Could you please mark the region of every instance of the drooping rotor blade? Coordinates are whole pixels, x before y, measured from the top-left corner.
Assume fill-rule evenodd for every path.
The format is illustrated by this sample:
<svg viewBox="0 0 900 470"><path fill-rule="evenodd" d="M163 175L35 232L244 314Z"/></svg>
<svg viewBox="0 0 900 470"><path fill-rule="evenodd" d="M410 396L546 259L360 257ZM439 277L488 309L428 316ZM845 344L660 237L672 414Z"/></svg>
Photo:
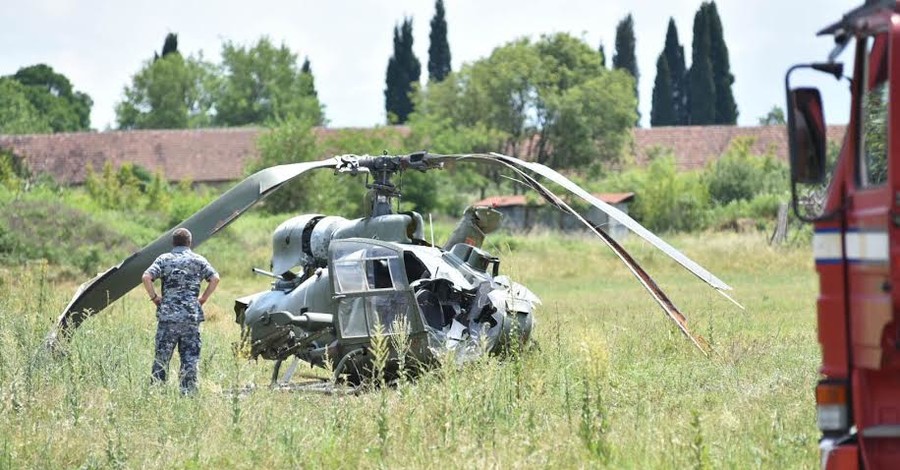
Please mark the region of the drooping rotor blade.
<svg viewBox="0 0 900 470"><path fill-rule="evenodd" d="M583 199L605 213L611 218L626 226L630 230L662 251L695 275L718 290L731 290L732 288L717 277L657 236L619 209L598 199L570 180L549 167L537 163L527 162L516 158L498 154L491 154L515 165L523 167L535 173L545 177Z"/></svg>
<svg viewBox="0 0 900 470"><path fill-rule="evenodd" d="M604 242L630 270L655 301L661 306L667 316L681 331L702 353L708 357L710 352L710 346L702 336L695 336L688 328L686 318L658 285L626 250L604 231L595 224L589 221L571 207L562 199L513 163L495 155L474 155L455 156L459 159L474 159L504 166L516 173L521 178L519 182L531 188L541 195L547 202L562 211L573 215Z"/></svg>
<svg viewBox="0 0 900 470"><path fill-rule="evenodd" d="M718 290L731 290L732 288L714 275L660 238L619 209L598 199L567 178L550 168L537 163L527 162L516 158L498 154L491 154L497 157L522 167L547 178L588 202L628 228L633 232L665 253L688 270Z"/></svg>
<svg viewBox="0 0 900 470"><path fill-rule="evenodd" d="M60 316L53 330L48 337L48 343L54 344L60 331L67 334L75 329L88 317L99 312L139 284L143 273L159 255L169 251L172 245L172 234L176 228L184 227L192 232L193 247L199 245L224 228L250 208L285 183L310 170L322 168L337 168L341 163L340 157L325 160L282 165L264 169L248 177L199 211L120 263L81 285Z"/></svg>
<svg viewBox="0 0 900 470"><path fill-rule="evenodd" d="M600 238L620 259L629 269L650 294L653 299L660 305L667 316L681 331L704 355L709 356L710 350L708 342L701 336L696 336L689 330L686 318L652 278L622 246L597 225L587 220L553 192L522 171L510 165L525 181L527 185L543 196L545 200L561 210L574 216Z"/></svg>
<svg viewBox="0 0 900 470"><path fill-rule="evenodd" d="M711 349L707 341L701 336L696 336L689 330L686 318L664 292L649 275L631 256L625 249L608 234L598 227L594 226L593 230L616 254L630 269L662 308L671 321L682 331L703 354L708 357Z"/></svg>
<svg viewBox="0 0 900 470"><path fill-rule="evenodd" d="M724 282L644 227L624 212L598 199L570 180L547 166L496 153L486 154L436 155L434 161L449 160L461 160L472 159L503 164L513 169L523 168L550 180L581 198L623 225L670 257L696 276L716 289L725 296L723 291L733 289Z"/></svg>

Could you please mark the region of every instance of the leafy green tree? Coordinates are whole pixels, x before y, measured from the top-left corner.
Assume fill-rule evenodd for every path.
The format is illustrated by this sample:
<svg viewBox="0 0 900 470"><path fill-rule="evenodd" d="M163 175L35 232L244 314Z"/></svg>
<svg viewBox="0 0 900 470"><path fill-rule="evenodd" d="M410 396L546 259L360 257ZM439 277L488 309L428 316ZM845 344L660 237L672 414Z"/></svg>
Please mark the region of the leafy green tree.
<svg viewBox="0 0 900 470"><path fill-rule="evenodd" d="M13 134L46 133L52 131L50 124L45 116L40 113L29 100L26 87L14 79L7 77L0 77L0 134Z"/></svg>
<svg viewBox="0 0 900 470"><path fill-rule="evenodd" d="M439 82L443 80L451 71L451 55L447 35L447 24L445 18L445 13L443 0L437 0L435 4L435 14L431 21L429 55L428 68L430 81Z"/></svg>
<svg viewBox="0 0 900 470"><path fill-rule="evenodd" d="M689 98L688 100L689 86L689 82L685 64L685 59L683 47L679 41L677 29L674 20L670 17L667 30L665 45L663 53L665 57L670 76L672 100L675 117L675 125L688 125L690 121Z"/></svg>
<svg viewBox="0 0 900 470"><path fill-rule="evenodd" d="M730 70L729 54L724 38L722 25L715 2L705 3L701 8L706 8L710 43L710 57L715 85L715 123L735 125L738 115L737 106L733 95L732 86L735 80Z"/></svg>
<svg viewBox="0 0 900 470"><path fill-rule="evenodd" d="M782 125L786 124L786 120L784 112L782 108L776 105L764 116L758 118L759 125Z"/></svg>
<svg viewBox="0 0 900 470"><path fill-rule="evenodd" d="M657 73L654 85L652 100L652 105L650 122L653 127L676 125L676 116L673 99L673 83L665 54L663 53L659 55L657 63Z"/></svg>
<svg viewBox="0 0 900 470"><path fill-rule="evenodd" d="M226 126L240 126L295 119L312 122L316 125L324 124L323 108L316 95L312 73L303 71L297 64L297 55L291 52L284 44L277 48L264 36L252 47L239 46L229 41L223 44L222 54L221 79L215 92L216 124Z"/></svg>
<svg viewBox="0 0 900 470"><path fill-rule="evenodd" d="M707 125L716 123L716 87L711 59L710 31L708 9L702 6L695 14L693 29L692 62L690 73L690 125Z"/></svg>
<svg viewBox="0 0 900 470"><path fill-rule="evenodd" d="M427 128L442 135L447 133L465 136L455 142L484 150L502 149L515 155L527 149L538 162L561 167L572 167L616 160L621 154L636 116L633 77L621 70L608 71L602 67L599 54L584 42L567 34L554 34L533 43L528 39L521 39L495 49L489 57L465 66L457 73L421 92L411 122L414 132L421 128ZM456 137L438 137L445 142L452 142Z"/></svg>
<svg viewBox="0 0 900 470"><path fill-rule="evenodd" d="M180 53L174 52L146 62L143 68L133 76L131 85L124 89L124 98L116 107L117 122L121 129L174 129L203 127L211 124L211 109L213 105L211 91L215 85L216 77L212 64L205 62L202 56L183 58Z"/></svg>
<svg viewBox="0 0 900 470"><path fill-rule="evenodd" d="M93 103L90 97L85 93L74 91L70 81L64 75L57 73L49 66L45 64L39 64L19 69L16 74L10 77L24 86L23 90L28 100L35 109L49 124L53 132L64 132L86 130L90 128L90 111Z"/></svg>
<svg viewBox="0 0 900 470"><path fill-rule="evenodd" d="M414 84L418 84L421 71L419 62L413 52L412 19L407 17L399 28L395 26L393 41L393 56L389 59L386 76L385 107L389 123L404 124L413 110L413 102L410 96L414 89Z"/></svg>
<svg viewBox="0 0 900 470"><path fill-rule="evenodd" d="M284 120L271 123L271 127L259 136L257 141L260 157L248 165L248 173L254 173L260 170L277 165L315 160L319 157L319 151L311 123L294 117L289 117ZM310 184L311 175L305 175L288 183L265 199L263 206L267 211L274 213L301 212L311 207L310 202L318 190L314 184Z"/></svg>
<svg viewBox="0 0 900 470"><path fill-rule="evenodd" d="M623 69L629 73L634 79L634 91L636 99L635 108L637 117L636 122L640 120L640 114L637 110L639 100L638 89L639 74L635 52L635 45L634 24L632 15L629 13L625 18L618 23L616 30L615 49L615 53L612 60L614 69Z"/></svg>

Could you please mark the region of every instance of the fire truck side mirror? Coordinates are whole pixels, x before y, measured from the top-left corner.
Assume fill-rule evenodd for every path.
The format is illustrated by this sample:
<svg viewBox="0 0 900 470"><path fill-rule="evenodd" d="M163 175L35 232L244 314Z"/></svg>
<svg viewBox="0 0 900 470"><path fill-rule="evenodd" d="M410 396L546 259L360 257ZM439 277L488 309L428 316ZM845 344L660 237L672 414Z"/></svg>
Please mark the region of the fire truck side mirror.
<svg viewBox="0 0 900 470"><path fill-rule="evenodd" d="M792 182L796 184L819 184L825 181L826 175L826 129L820 92L815 88L798 88L789 91L788 130Z"/></svg>

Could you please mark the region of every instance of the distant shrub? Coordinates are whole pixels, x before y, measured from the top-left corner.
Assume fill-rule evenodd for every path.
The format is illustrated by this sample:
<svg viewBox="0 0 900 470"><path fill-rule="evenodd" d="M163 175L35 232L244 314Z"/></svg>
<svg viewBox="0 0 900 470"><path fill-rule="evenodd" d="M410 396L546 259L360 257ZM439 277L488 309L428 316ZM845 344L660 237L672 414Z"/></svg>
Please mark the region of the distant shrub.
<svg viewBox="0 0 900 470"><path fill-rule="evenodd" d="M747 222L751 223L755 229L767 229L770 222L777 218L778 206L784 202L784 197L773 194L760 194L749 200L744 199L731 201L727 204L713 207L711 211L711 226L720 229L735 229L740 230L748 227Z"/></svg>
<svg viewBox="0 0 900 470"><path fill-rule="evenodd" d="M706 171L705 178L711 200L718 205L726 205L734 201L743 200L748 201L760 194L783 194L788 188L787 184L788 170L784 163L776 160L772 154L760 155L752 155L751 150L753 140L749 138L740 138L735 140L726 152L721 158L710 164Z"/></svg>
<svg viewBox="0 0 900 470"><path fill-rule="evenodd" d="M85 188L92 199L104 209L131 211L152 211L165 213L169 211L171 189L162 174L152 174L145 168L129 163L124 164L117 170L113 169L112 163L106 162L100 174L96 173L92 167L88 167L85 182Z"/></svg>
<svg viewBox="0 0 900 470"><path fill-rule="evenodd" d="M0 185L10 190L17 190L21 188L28 175L27 170L22 166L21 161L11 154L5 151L0 151Z"/></svg>
<svg viewBox="0 0 900 470"><path fill-rule="evenodd" d="M635 201L629 208L631 215L648 228L655 231L691 231L705 228L708 220L710 204L708 192L701 175L696 172L678 172L674 158L670 153L658 150L651 155L651 161L646 169L633 169L619 175L612 176L603 184L607 191L627 191L635 193Z"/></svg>
<svg viewBox="0 0 900 470"><path fill-rule="evenodd" d="M118 233L114 227L96 221L88 214L54 201L39 199L13 201L0 208L0 258L6 263L18 263L26 260L47 259L51 264L76 266L88 274L97 269L100 259L110 262L134 251L136 245L128 238Z"/></svg>

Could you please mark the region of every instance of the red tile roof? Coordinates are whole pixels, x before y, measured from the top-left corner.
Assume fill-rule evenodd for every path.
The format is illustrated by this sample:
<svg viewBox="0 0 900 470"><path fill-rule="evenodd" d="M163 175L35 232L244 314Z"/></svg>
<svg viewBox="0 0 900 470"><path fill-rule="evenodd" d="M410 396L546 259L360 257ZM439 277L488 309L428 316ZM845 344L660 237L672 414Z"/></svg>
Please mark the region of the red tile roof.
<svg viewBox="0 0 900 470"><path fill-rule="evenodd" d="M506 196L492 196L479 201L473 204L477 206L502 207L523 206L527 204L526 195L508 195Z"/></svg>
<svg viewBox="0 0 900 470"><path fill-rule="evenodd" d="M593 196L609 204L617 204L631 201L634 197L634 192L627 192L625 193L594 193Z"/></svg>
<svg viewBox="0 0 900 470"><path fill-rule="evenodd" d="M6 149L18 156L33 173L48 173L61 183L79 183L84 181L89 165L99 172L107 160L117 166L129 161L152 171L161 171L170 181L191 180L195 182L220 182L240 179L249 161L258 156L256 141L262 130L258 128L228 128L224 129L121 131L27 135L0 135L0 149ZM671 149L681 170L700 168L723 153L736 137L747 136L755 139L753 150L760 153L771 151L780 159L787 160L786 132L784 126L737 127L733 126L692 126L688 127L666 127L634 130L634 152L636 164L644 164L653 148ZM829 141L843 139L845 126L828 126ZM315 128L319 138L336 133L337 129ZM380 132L390 128L358 129L363 132ZM401 134L409 133L407 128L398 128Z"/></svg>
<svg viewBox="0 0 900 470"><path fill-rule="evenodd" d="M634 151L636 163L643 164L647 162L649 153L655 148L668 149L674 154L679 169L698 169L722 155L737 137L751 137L754 141L752 148L753 152L759 154L770 152L783 161L787 161L788 147L786 127L783 125L746 127L732 126L678 126L674 127L638 128L634 129ZM826 133L829 141L841 142L844 137L846 126L828 126Z"/></svg>
<svg viewBox="0 0 900 470"><path fill-rule="evenodd" d="M123 163L130 162L154 172L160 171L170 180L191 180L197 182L217 182L234 180L243 175L245 163L257 156L256 143L260 130L255 128L236 128L230 129L117 131L97 133L64 133L41 135L22 135L0 136L0 148L4 148L19 156L32 173L48 173L61 183L79 183L84 181L89 165L99 172L108 160L117 167Z"/></svg>
<svg viewBox="0 0 900 470"><path fill-rule="evenodd" d="M486 198L473 204L479 206L502 207L526 206L528 202L525 195L505 195L503 196L494 196ZM593 196L609 204L617 204L630 201L634 197L634 193L629 192L627 193L594 193ZM544 201L537 201L538 205Z"/></svg>
<svg viewBox="0 0 900 470"><path fill-rule="evenodd" d="M34 174L47 173L60 183L80 183L85 181L88 166L99 172L108 160L116 167L128 161L154 172L160 171L170 181L186 180L211 183L233 181L242 178L247 164L259 156L256 141L266 129L246 127L242 128L213 128L186 130L146 130L19 135L0 135L0 149L5 149L22 158L27 168ZM314 128L318 138L323 139L336 133L338 129ZM366 132L380 132L385 128L361 129ZM407 132L405 128L400 128L400 134Z"/></svg>

